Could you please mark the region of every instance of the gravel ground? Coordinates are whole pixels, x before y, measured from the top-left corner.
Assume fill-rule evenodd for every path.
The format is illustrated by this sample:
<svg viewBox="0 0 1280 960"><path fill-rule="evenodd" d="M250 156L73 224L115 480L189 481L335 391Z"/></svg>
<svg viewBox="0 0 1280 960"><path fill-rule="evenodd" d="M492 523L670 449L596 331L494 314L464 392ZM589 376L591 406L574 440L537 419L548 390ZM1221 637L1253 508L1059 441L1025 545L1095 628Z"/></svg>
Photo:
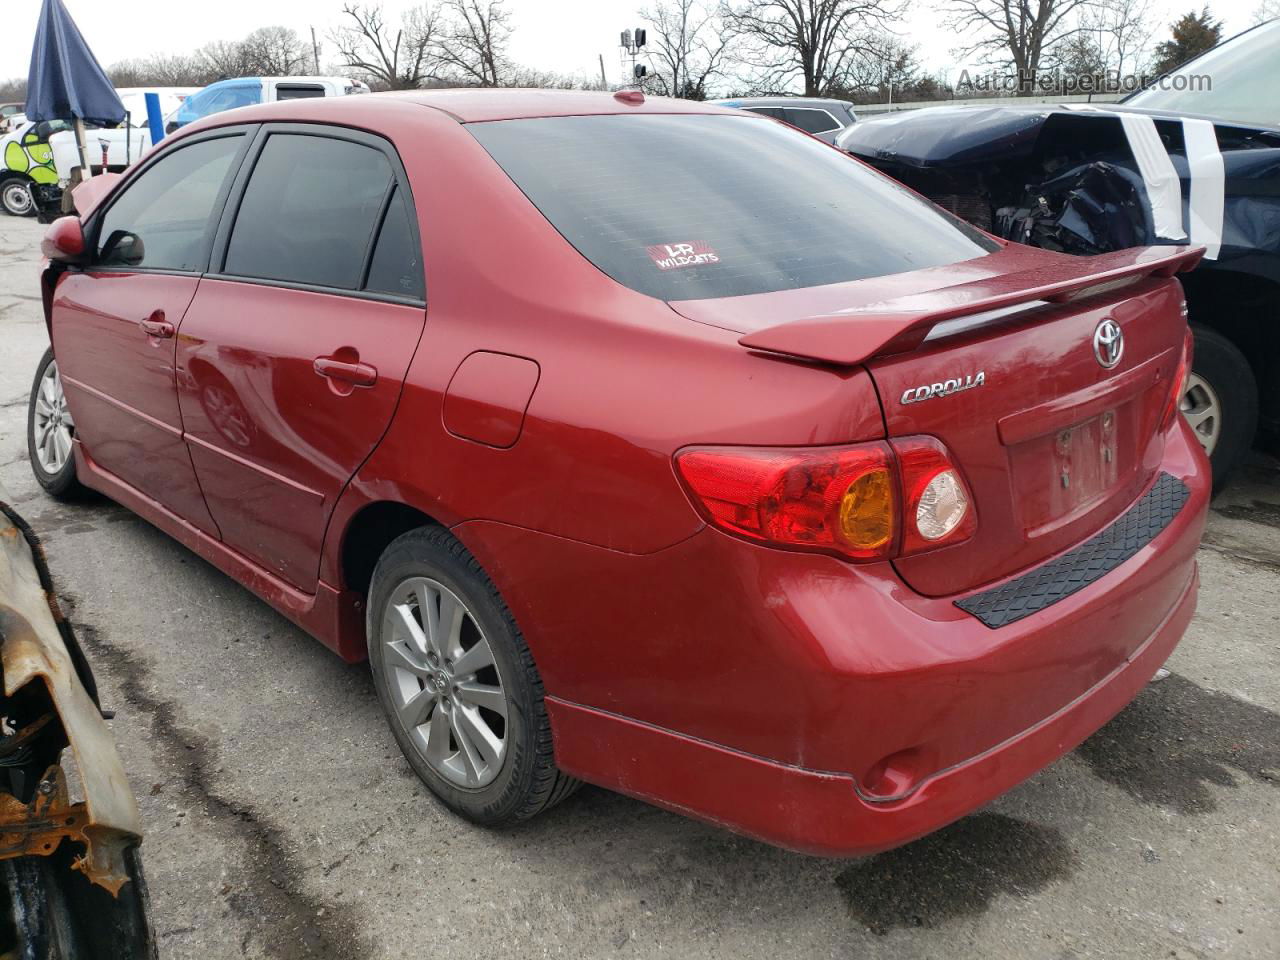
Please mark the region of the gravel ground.
<svg viewBox="0 0 1280 960"><path fill-rule="evenodd" d="M144 853L163 958L635 957L1084 958L1276 958L1280 946L1280 463L1260 453L1214 506L1201 559L1200 610L1169 666L1172 672L1078 750L974 816L906 848L861 861L827 861L782 852L596 788L586 788L549 814L508 833L479 830L447 814L414 779L381 719L366 667L345 665L231 581L146 523L110 502L62 506L41 493L30 475L24 439L27 396L36 361L48 343L36 283L38 224L0 216L0 479L40 535L98 676L146 827Z"/></svg>

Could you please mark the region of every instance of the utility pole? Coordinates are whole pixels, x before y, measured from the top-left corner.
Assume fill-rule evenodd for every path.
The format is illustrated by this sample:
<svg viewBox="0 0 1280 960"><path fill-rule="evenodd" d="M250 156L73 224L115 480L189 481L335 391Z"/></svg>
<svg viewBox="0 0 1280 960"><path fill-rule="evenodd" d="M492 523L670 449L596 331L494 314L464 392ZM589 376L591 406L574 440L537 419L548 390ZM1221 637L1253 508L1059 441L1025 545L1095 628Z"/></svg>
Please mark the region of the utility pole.
<svg viewBox="0 0 1280 960"><path fill-rule="evenodd" d="M313 47L314 69L316 77L320 75L319 56L319 50L314 25L311 28L311 35Z"/></svg>
<svg viewBox="0 0 1280 960"><path fill-rule="evenodd" d="M599 56L600 71L602 84L602 90L608 91L608 83L603 58L602 52Z"/></svg>

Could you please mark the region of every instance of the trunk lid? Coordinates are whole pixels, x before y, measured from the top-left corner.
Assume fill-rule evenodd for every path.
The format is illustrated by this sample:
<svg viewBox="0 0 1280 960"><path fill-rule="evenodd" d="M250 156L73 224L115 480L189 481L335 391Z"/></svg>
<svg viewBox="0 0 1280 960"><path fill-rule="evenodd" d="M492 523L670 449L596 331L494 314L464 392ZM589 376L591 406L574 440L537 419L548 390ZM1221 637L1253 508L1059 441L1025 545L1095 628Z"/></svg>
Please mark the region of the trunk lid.
<svg viewBox="0 0 1280 960"><path fill-rule="evenodd" d="M1024 267L942 288L786 320L778 300L770 306L775 325L749 332L739 340L744 346L825 363L864 363L877 385L889 437L925 434L942 440L968 483L978 515L978 532L967 542L894 561L903 579L916 590L931 597L964 592L1032 566L1085 539L1115 519L1150 484L1164 451L1160 426L1181 357L1185 332L1180 285L1166 278L1197 263L1201 251L1164 246L1082 259L1037 252L1010 260ZM1108 335L1118 328L1124 344L1114 365L1105 366L1095 353L1095 338L1106 321ZM698 320L699 304L715 303L718 312L733 301L700 301L673 305Z"/></svg>

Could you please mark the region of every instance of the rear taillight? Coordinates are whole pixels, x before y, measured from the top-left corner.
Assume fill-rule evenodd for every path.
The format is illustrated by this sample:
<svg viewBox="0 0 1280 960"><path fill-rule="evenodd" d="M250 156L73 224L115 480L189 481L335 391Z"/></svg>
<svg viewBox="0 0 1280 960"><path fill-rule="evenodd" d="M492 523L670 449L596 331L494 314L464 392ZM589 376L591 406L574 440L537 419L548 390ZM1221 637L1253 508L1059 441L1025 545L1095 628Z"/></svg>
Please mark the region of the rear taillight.
<svg viewBox="0 0 1280 960"><path fill-rule="evenodd" d="M1162 431L1167 429L1171 426L1174 417L1179 411L1181 399L1186 391L1188 379L1190 375L1194 350L1194 337L1192 331L1188 328L1185 333L1182 351L1180 359L1171 381L1171 392L1167 400L1162 416Z"/></svg>
<svg viewBox="0 0 1280 960"><path fill-rule="evenodd" d="M714 526L749 539L780 547L831 552L856 560L879 560L947 545L971 537L977 525L969 491L942 444L933 438L915 437L841 447L807 448L702 447L685 449L676 455L677 469L700 511Z"/></svg>
<svg viewBox="0 0 1280 960"><path fill-rule="evenodd" d="M838 448L690 448L676 456L677 469L708 519L723 529L751 539L794 548L836 551L857 559L878 559L889 555L896 542L897 495L891 453L886 443L876 443Z"/></svg>

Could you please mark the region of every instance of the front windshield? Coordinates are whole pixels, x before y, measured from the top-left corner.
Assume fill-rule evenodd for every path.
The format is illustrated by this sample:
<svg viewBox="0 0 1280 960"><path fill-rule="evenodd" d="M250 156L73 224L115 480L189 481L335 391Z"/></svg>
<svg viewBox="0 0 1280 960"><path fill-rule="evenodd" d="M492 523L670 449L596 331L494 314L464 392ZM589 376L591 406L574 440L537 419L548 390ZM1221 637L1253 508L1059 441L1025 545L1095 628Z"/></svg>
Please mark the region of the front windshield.
<svg viewBox="0 0 1280 960"><path fill-rule="evenodd" d="M1127 98L1125 104L1140 108L1201 115L1221 120L1280 127L1280 98L1275 95L1275 85L1280 76L1280 20L1274 20L1235 37L1165 76L1158 85Z"/></svg>

